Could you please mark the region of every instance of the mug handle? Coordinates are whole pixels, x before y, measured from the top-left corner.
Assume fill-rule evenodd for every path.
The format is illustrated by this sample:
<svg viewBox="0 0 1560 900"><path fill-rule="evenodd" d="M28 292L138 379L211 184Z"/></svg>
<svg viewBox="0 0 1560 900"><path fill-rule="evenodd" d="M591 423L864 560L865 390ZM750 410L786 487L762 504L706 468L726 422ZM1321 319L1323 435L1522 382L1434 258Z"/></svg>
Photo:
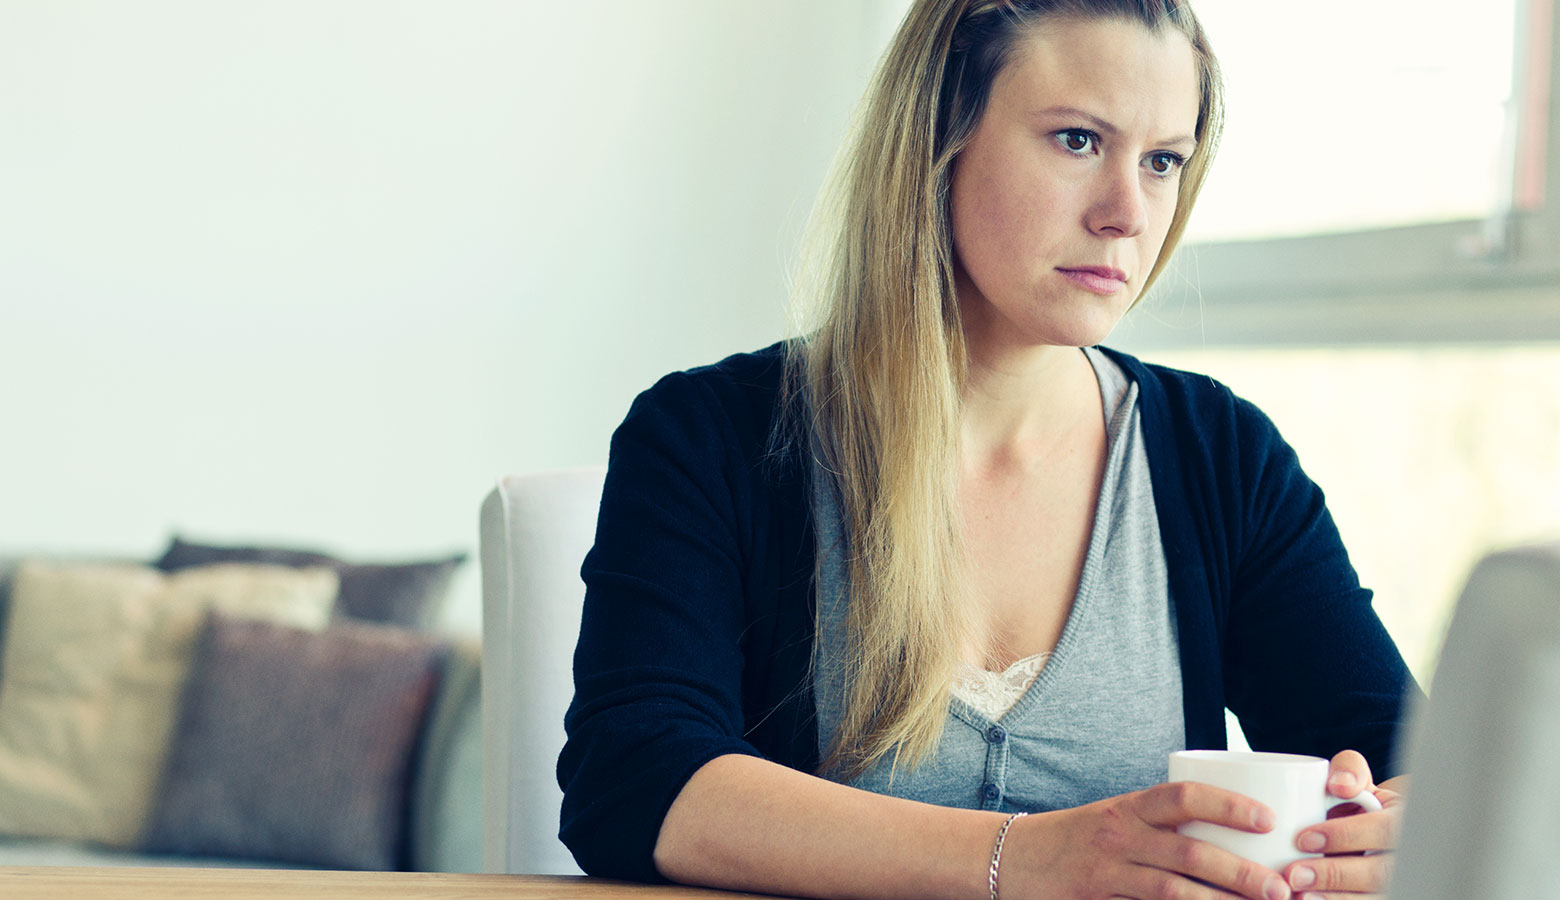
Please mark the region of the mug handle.
<svg viewBox="0 0 1560 900"><path fill-rule="evenodd" d="M1365 790L1349 798L1337 798L1330 794L1326 794L1329 801L1327 808L1328 812L1340 805L1351 803L1359 805L1366 812L1380 811L1384 808L1378 798L1369 790Z"/></svg>
<svg viewBox="0 0 1560 900"><path fill-rule="evenodd" d="M1330 801L1326 807L1329 812L1337 806L1352 803L1361 806L1363 811L1370 812L1383 810L1383 806L1371 791L1365 790L1350 798L1337 798L1330 794L1326 795ZM1369 851L1364 855L1375 855L1382 851Z"/></svg>

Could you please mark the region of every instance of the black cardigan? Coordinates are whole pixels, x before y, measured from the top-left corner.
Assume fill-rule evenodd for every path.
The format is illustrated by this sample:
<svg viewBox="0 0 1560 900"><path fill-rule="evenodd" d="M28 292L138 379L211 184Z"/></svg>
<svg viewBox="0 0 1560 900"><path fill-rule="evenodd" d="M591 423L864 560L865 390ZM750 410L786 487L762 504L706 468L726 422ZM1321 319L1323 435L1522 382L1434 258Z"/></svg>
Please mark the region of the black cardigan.
<svg viewBox="0 0 1560 900"><path fill-rule="evenodd" d="M574 662L576 692L565 721L568 738L557 768L564 794L561 837L589 874L646 881L661 880L651 858L662 820L687 779L707 761L731 753L755 755L810 773L817 767L817 738L808 671L814 628L814 541L801 440L773 442L785 349L778 345L665 377L637 398L613 439L594 546L581 569L587 594ZM1352 569L1319 489L1302 473L1295 454L1259 410L1210 378L1155 366L1106 350L1139 386L1144 435L1177 622L1188 748L1224 748L1226 705L1237 715L1252 748L1329 756L1349 747L1365 754L1378 781L1395 774L1392 750L1405 690L1418 690Z"/></svg>

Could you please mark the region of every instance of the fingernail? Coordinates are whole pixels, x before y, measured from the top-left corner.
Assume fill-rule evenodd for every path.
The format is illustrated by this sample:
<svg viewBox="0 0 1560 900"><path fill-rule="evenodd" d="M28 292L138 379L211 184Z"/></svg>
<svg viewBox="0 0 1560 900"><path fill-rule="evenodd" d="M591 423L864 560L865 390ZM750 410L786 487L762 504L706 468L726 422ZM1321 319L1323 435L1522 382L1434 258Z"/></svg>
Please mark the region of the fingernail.
<svg viewBox="0 0 1560 900"><path fill-rule="evenodd" d="M1276 824L1275 819L1275 814L1270 810L1266 808L1258 808L1253 810L1251 817L1252 825L1256 828L1264 831L1269 830Z"/></svg>
<svg viewBox="0 0 1560 900"><path fill-rule="evenodd" d="M1273 877L1266 881L1263 888L1264 896L1269 900L1289 900L1291 892L1288 886L1278 877Z"/></svg>
<svg viewBox="0 0 1560 900"><path fill-rule="evenodd" d="M1310 886L1315 883L1316 879L1314 871L1307 867L1301 866L1297 866L1290 871L1289 878L1289 884L1295 889L1299 890Z"/></svg>
<svg viewBox="0 0 1560 900"><path fill-rule="evenodd" d="M1323 850L1326 844L1326 839L1324 835L1318 832L1313 831L1303 833L1298 839L1297 844L1302 851L1315 853Z"/></svg>
<svg viewBox="0 0 1560 900"><path fill-rule="evenodd" d="M1357 780L1353 774L1348 772L1341 771L1332 775L1329 780L1330 785L1341 789L1352 790L1357 786Z"/></svg>

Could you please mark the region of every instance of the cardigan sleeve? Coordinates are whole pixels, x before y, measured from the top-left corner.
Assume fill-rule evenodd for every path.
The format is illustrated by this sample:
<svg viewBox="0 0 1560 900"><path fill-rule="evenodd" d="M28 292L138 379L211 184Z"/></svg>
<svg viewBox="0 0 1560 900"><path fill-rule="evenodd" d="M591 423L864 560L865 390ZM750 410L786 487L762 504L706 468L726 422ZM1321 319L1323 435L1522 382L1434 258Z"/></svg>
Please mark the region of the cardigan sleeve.
<svg viewBox="0 0 1560 900"><path fill-rule="evenodd" d="M1406 690L1418 690L1394 643L1371 606L1372 593L1361 586L1320 490L1302 471L1296 454L1265 415L1250 403L1236 398L1234 432L1238 448L1239 507L1225 522L1239 524L1231 535L1233 572L1224 655L1226 698L1253 747L1329 757L1346 748L1365 755L1378 782L1398 773L1392 752Z"/></svg>
<svg viewBox="0 0 1560 900"><path fill-rule="evenodd" d="M762 755L743 735L741 636L744 626L742 558L749 518L742 433L708 385L684 373L668 376L638 398L613 437L594 545L581 568L586 590L579 641L574 658L575 694L565 720L567 739L557 767L564 794L560 836L587 874L642 881L660 881L651 856L666 812L689 777L708 760L727 754Z"/></svg>

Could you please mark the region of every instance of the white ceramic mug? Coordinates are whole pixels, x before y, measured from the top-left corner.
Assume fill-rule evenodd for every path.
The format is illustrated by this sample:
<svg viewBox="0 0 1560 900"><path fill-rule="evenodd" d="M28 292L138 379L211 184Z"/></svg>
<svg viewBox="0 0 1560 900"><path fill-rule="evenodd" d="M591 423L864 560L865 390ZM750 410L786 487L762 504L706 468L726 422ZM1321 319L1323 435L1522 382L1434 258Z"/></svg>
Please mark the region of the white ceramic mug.
<svg viewBox="0 0 1560 900"><path fill-rule="evenodd" d="M1330 763L1319 757L1289 754L1210 750L1188 750L1169 754L1169 782L1190 781L1212 785L1250 797L1272 809L1276 818L1275 828L1265 833L1253 833L1200 821L1186 823L1177 829L1181 834L1215 844L1235 854L1276 871L1297 860L1322 855L1300 851L1295 843L1301 830L1324 821L1330 808L1354 802L1368 811L1381 810L1381 804L1373 794L1364 790L1352 798L1340 799L1326 792Z"/></svg>

